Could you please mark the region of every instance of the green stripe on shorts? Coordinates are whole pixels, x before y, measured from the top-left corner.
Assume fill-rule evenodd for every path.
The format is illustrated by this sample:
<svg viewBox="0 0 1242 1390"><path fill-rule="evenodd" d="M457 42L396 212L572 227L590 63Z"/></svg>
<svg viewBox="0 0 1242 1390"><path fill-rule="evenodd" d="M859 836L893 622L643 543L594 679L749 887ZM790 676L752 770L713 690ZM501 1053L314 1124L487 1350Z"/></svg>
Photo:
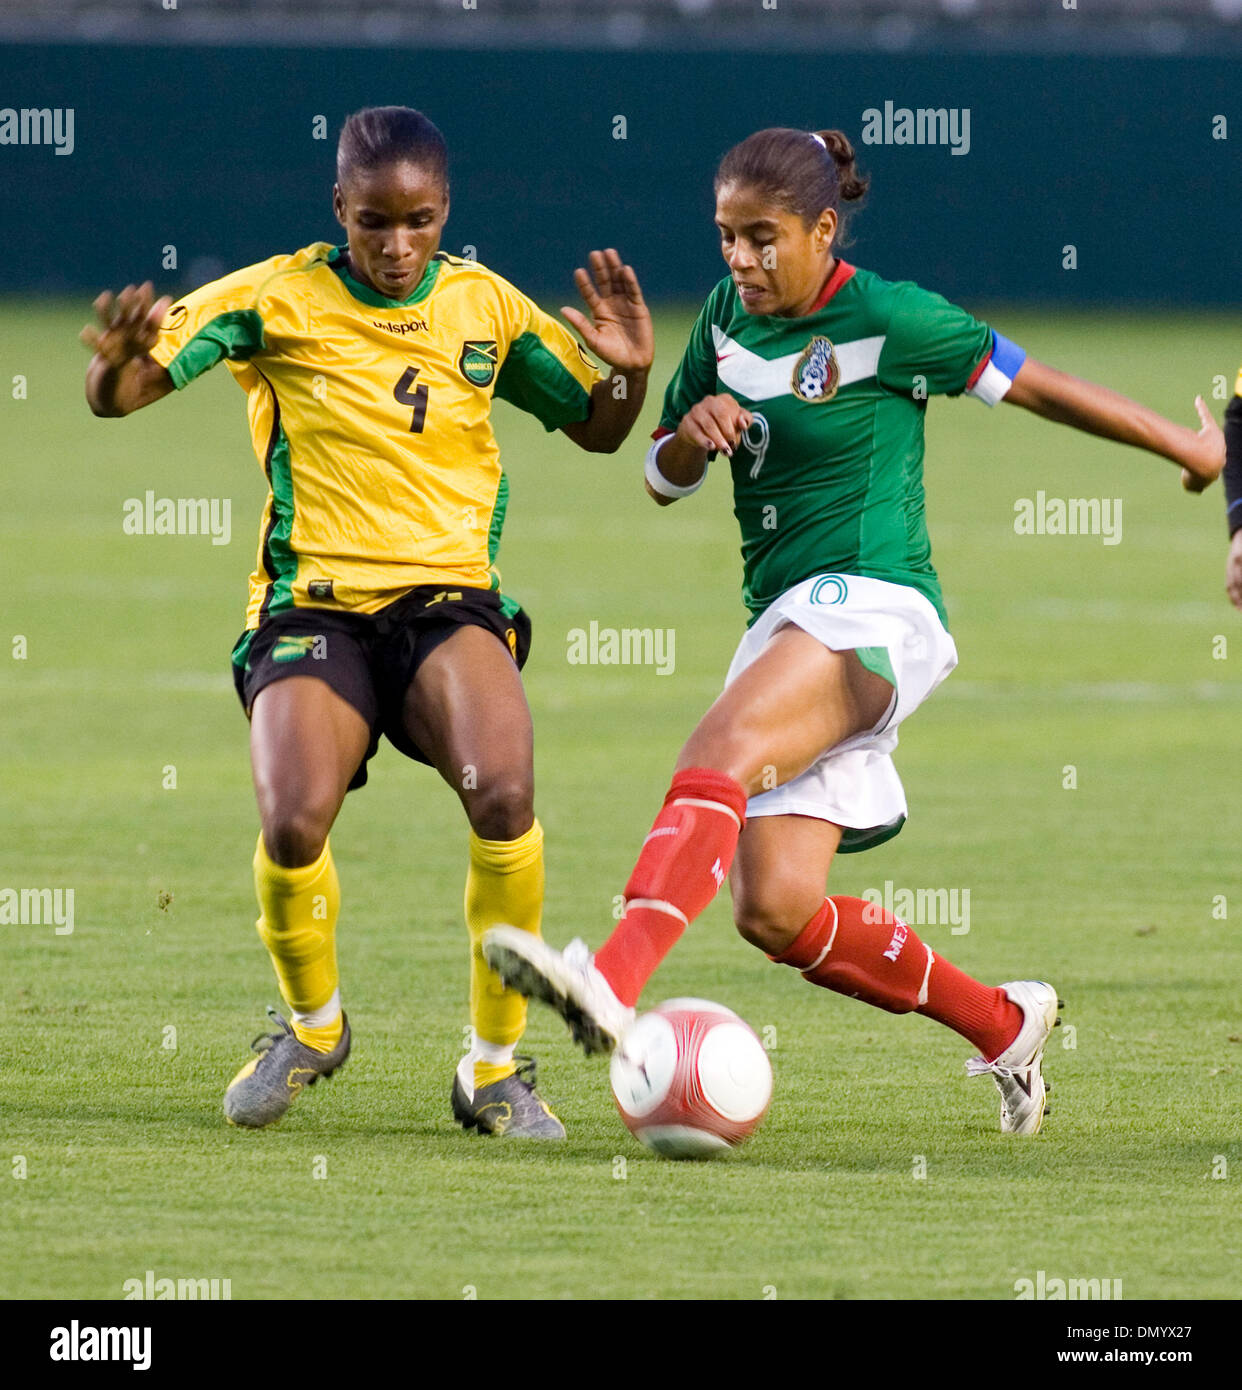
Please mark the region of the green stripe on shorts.
<svg viewBox="0 0 1242 1390"><path fill-rule="evenodd" d="M896 681L887 647L859 647L854 649L859 660L866 669L882 677L896 690Z"/></svg>

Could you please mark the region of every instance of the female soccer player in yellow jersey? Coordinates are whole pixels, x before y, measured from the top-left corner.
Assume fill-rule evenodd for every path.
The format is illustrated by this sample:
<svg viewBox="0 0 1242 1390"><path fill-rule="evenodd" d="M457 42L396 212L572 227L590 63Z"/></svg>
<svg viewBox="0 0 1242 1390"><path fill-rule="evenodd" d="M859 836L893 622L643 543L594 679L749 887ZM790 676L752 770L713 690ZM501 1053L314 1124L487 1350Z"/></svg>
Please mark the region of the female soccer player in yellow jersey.
<svg viewBox="0 0 1242 1390"><path fill-rule="evenodd" d="M833 855L870 848L898 833L907 814L904 793L892 761L899 726L957 664L924 522L923 422L929 395L969 393L991 405L1003 399L1049 419L1156 453L1181 465L1183 485L1198 492L1221 472L1224 439L1200 397L1198 431L1176 425L1121 395L1039 364L989 326L911 282L891 283L835 254L841 206L866 192L843 133L771 129L753 135L726 154L715 176L716 223L729 272L706 301L669 392L645 472L650 493L662 505L695 491L714 452L729 457L751 619L720 694L682 749L667 797L626 888L624 918L594 958L580 940L562 954L502 926L490 933L484 951L507 981L558 1006L588 1050L613 1049L648 978L730 873L736 925L745 939L815 984L896 1013L917 1011L956 1030L979 1048L969 1073L993 1075L1000 1090L1002 1132L1035 1134L1046 1109L1040 1059L1059 1006L1055 991L1042 980L984 987L925 946L907 923L860 898L824 895Z"/></svg>
<svg viewBox="0 0 1242 1390"><path fill-rule="evenodd" d="M98 416L125 416L184 387L222 359L245 391L254 448L270 482L245 624L232 656L236 688L250 722L251 756L261 827L254 863L262 936L293 1020L255 1042L256 1054L229 1084L223 1108L231 1123L259 1128L280 1118L297 1092L345 1062L352 1040L340 997L334 940L340 893L327 836L348 790L362 785L381 732L404 754L433 766L458 794L471 828L465 911L471 946L471 1049L454 1076L451 1107L462 1125L511 1136L562 1138L565 1130L534 1091L533 1066L517 1067L513 1050L525 1027L526 999L506 990L482 959L481 936L498 921L538 934L543 892L542 830L534 815L531 719L518 672L528 652L530 623L518 604L499 591L495 560L508 491L490 421L492 396L504 397L590 452L613 452L625 439L642 405L652 353L652 325L635 275L614 250L594 253L574 277L589 313L562 311L613 375L606 381L571 334L496 273L438 250L450 206L446 145L432 121L408 107L380 107L349 116L340 135L333 201L347 244L317 243L227 275L170 305L147 284L96 300L97 322L81 334L94 353L85 381L88 402Z"/></svg>

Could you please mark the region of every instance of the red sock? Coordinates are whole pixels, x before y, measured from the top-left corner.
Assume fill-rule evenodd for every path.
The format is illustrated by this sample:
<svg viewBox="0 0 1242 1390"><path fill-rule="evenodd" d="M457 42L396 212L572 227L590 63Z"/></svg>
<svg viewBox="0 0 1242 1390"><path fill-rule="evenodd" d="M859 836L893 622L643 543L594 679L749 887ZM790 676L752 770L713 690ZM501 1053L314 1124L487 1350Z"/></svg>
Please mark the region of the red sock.
<svg viewBox="0 0 1242 1390"><path fill-rule="evenodd" d="M986 1060L992 1060L1015 1039L1024 1019L1021 1009L1001 989L982 985L930 950L909 926L879 906L855 897L830 897L785 952L770 959L797 968L810 982L895 1013L916 1011L946 1025L971 1041Z"/></svg>
<svg viewBox="0 0 1242 1390"><path fill-rule="evenodd" d="M742 785L724 773L695 767L677 772L625 889L626 909L624 917L593 959L623 1004L633 1006L650 976L680 937L686 926L709 904L728 874L745 816L747 796Z"/></svg>

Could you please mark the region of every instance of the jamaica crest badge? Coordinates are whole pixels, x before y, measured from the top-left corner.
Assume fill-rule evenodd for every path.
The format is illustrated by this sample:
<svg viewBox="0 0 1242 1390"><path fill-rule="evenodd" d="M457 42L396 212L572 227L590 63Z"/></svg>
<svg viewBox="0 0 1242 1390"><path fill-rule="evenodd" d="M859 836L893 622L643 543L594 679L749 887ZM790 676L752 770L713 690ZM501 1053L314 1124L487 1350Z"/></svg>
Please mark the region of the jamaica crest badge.
<svg viewBox="0 0 1242 1390"><path fill-rule="evenodd" d="M813 403L823 403L832 399L837 391L840 379L840 368L832 342L827 337L815 336L795 361L791 382L793 392L799 399Z"/></svg>

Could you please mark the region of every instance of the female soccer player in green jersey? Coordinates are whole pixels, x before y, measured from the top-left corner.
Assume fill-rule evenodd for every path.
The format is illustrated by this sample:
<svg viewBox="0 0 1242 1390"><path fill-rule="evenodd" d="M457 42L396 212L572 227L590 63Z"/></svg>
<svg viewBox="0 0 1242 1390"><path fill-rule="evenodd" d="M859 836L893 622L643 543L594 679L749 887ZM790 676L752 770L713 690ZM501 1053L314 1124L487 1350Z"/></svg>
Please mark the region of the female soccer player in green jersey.
<svg viewBox="0 0 1242 1390"><path fill-rule="evenodd" d="M715 452L730 458L751 620L719 696L683 747L667 797L625 890L625 916L595 957L577 940L563 954L502 926L488 935L484 954L507 982L558 1007L589 1052L615 1047L645 982L730 873L735 920L743 937L811 982L895 1013L918 1011L960 1032L980 1050L966 1069L997 1079L1004 1133L1035 1134L1046 1109L1040 1058L1059 1008L1055 990L1040 980L985 987L930 950L904 921L861 899L824 894L834 854L865 849L898 834L907 811L892 756L899 726L957 664L924 524L923 421L929 395L968 393L990 405L1004 399L1047 418L1159 454L1181 465L1183 486L1198 492L1218 475L1225 455L1221 433L1199 398L1200 430L1181 428L1129 399L1036 362L990 327L912 282L890 283L837 257L841 206L866 192L844 134L770 128L727 152L716 174L716 221L729 274L709 296L669 390L646 468L647 488L662 505L694 492Z"/></svg>
<svg viewBox="0 0 1242 1390"><path fill-rule="evenodd" d="M613 374L606 382L570 333L494 272L438 250L449 207L447 152L438 128L409 107L360 110L346 121L338 145L334 210L348 237L343 246L318 243L223 277L172 305L146 285L97 299L98 322L81 335L96 352L87 372L87 399L97 416L127 415L183 388L223 358L246 394L254 448L270 483L244 629L232 654L236 688L251 723L250 748L261 826L254 864L262 936L293 1019L254 1044L257 1052L226 1089L225 1112L232 1123L258 1128L279 1118L303 1086L332 1073L350 1054L350 1030L340 1000L334 943L340 892L327 838L348 789L362 785L381 733L405 754L433 766L458 794L471 826L465 913L471 942L472 1047L453 1077L452 1110L463 1125L512 1136L563 1138L563 1127L534 1092L533 1067L516 1068L513 1048L524 1030L526 1000L503 987L481 958L481 936L498 921L538 934L543 893L542 830L534 815L531 721L520 678L531 627L520 606L500 592L494 562L509 491L489 419L494 395L511 401L588 451L613 452L625 439L641 407L652 354L652 327L635 275L614 250L594 253L574 278L591 316L562 311Z"/></svg>

